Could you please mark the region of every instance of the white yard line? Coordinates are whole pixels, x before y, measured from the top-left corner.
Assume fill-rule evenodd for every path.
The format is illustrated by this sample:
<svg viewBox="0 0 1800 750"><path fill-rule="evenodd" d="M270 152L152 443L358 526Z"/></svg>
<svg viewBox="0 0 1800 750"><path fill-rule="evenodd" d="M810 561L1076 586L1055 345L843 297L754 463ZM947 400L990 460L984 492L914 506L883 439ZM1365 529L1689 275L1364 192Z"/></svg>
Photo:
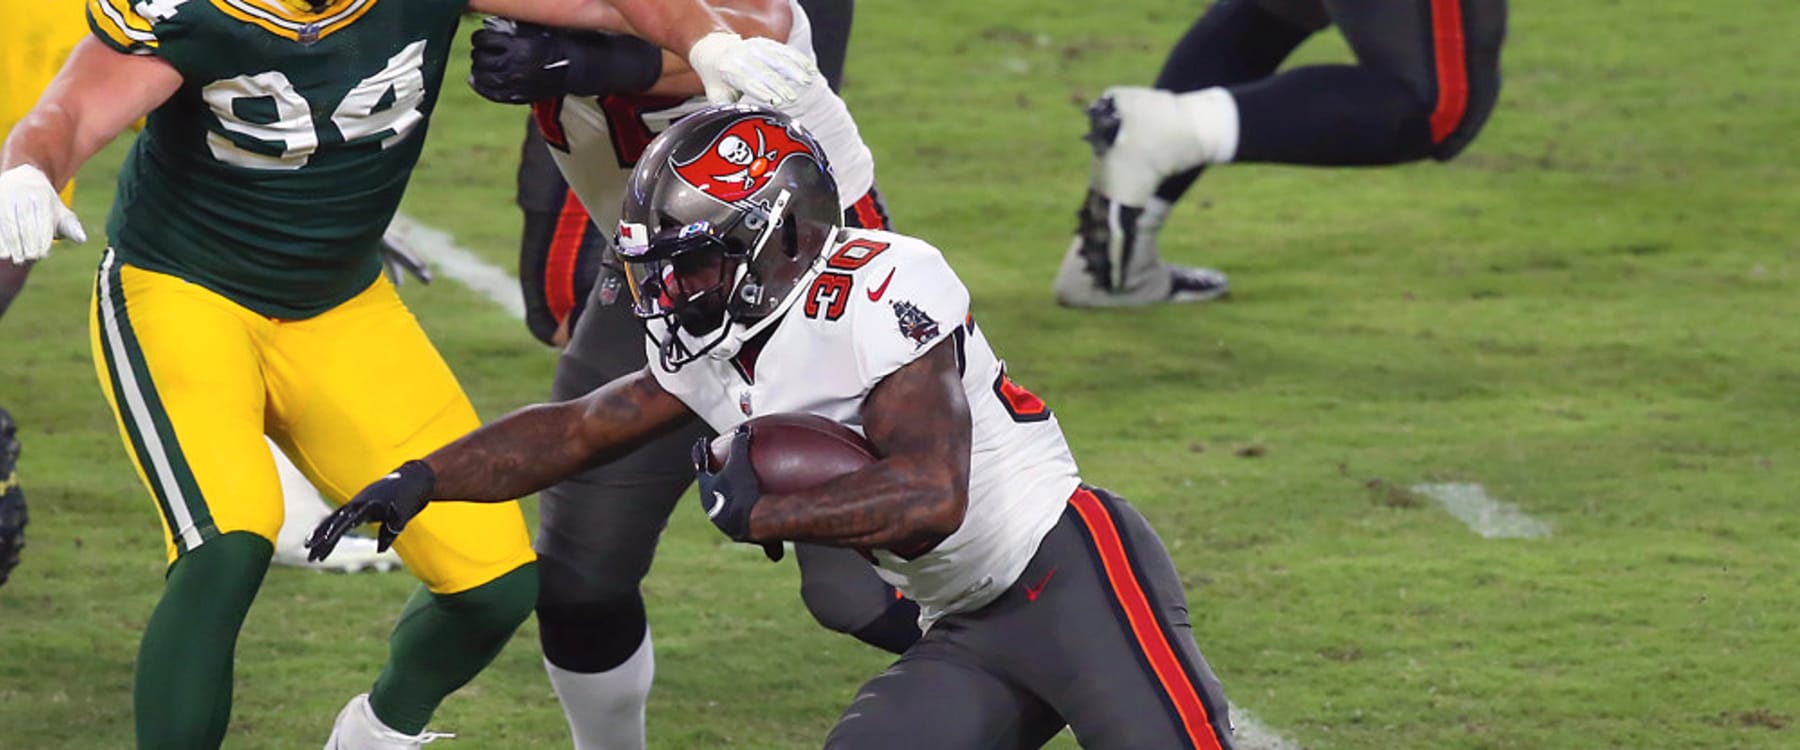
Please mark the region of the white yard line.
<svg viewBox="0 0 1800 750"><path fill-rule="evenodd" d="M1524 513L1515 505L1497 500L1489 496L1481 485L1472 483L1445 483L1441 484L1422 484L1411 487L1411 491L1431 497L1445 507L1447 511L1485 538L1517 538L1536 539L1550 537L1553 531L1549 525Z"/></svg>
<svg viewBox="0 0 1800 750"><path fill-rule="evenodd" d="M461 283L494 302L518 319L524 319L524 309L518 281L509 273L489 263L470 251L457 245L451 235L422 224L403 214L398 214L388 229L433 264L435 270ZM1283 737L1241 707L1232 705L1231 715L1235 730L1235 743L1238 750L1302 750L1301 745ZM752 546L742 546L746 550L755 550Z"/></svg>
<svg viewBox="0 0 1800 750"><path fill-rule="evenodd" d="M451 235L420 223L403 214L397 214L389 227L389 232L397 236L432 263L436 270L454 279L497 304L515 318L524 320L525 309L519 282L514 276L484 260L472 252L457 245Z"/></svg>
<svg viewBox="0 0 1800 750"><path fill-rule="evenodd" d="M1230 712L1231 719L1234 726L1234 745L1239 750L1303 750L1299 744L1282 736L1264 724L1248 711L1237 705L1232 705Z"/></svg>

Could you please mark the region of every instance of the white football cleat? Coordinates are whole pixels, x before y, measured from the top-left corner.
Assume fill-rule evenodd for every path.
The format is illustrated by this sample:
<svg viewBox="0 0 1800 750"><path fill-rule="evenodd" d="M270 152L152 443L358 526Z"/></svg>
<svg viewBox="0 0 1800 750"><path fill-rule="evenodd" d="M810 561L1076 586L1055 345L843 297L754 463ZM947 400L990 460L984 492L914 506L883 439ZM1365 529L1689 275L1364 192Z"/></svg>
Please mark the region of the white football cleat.
<svg viewBox="0 0 1800 750"><path fill-rule="evenodd" d="M1171 176L1204 164L1230 161L1235 152L1237 139L1236 103L1227 91L1217 88L1182 94L1141 87L1112 87L1086 109L1090 127L1085 139L1094 151L1088 195L1078 215L1078 227L1053 287L1058 301L1069 307L1118 307L1216 299L1230 293L1227 278L1216 270L1169 265L1160 259L1155 243L1172 206L1155 195L1158 186Z"/></svg>
<svg viewBox="0 0 1800 750"><path fill-rule="evenodd" d="M1183 110L1175 93L1165 90L1137 87L1112 87L1086 108L1091 127L1085 138L1095 152L1091 173L1091 186L1117 204L1140 208L1146 206L1162 181L1177 173L1200 165L1204 160L1195 146L1194 124Z"/></svg>
<svg viewBox="0 0 1800 750"><path fill-rule="evenodd" d="M399 732L387 726L375 716L369 703L369 695L365 693L354 696L340 712L336 719L330 736L323 750L413 750L436 740L454 738L455 734L424 731L417 735L410 735Z"/></svg>
<svg viewBox="0 0 1800 750"><path fill-rule="evenodd" d="M1144 209L1134 209L1114 202L1092 189L1078 214L1078 228L1052 287L1059 305L1078 308L1143 306L1171 302L1196 302L1222 298L1230 293L1227 275L1210 268L1179 266L1161 260L1156 242L1172 204L1154 197Z"/></svg>
<svg viewBox="0 0 1800 750"><path fill-rule="evenodd" d="M384 572L399 569L403 563L393 548L383 552L377 550L377 541L372 538L357 536L344 536L327 559L320 561L308 561L308 550L299 539L291 542L284 540L276 546L273 564L311 569L319 572L354 573L365 571ZM311 531L311 526L301 532L300 540Z"/></svg>

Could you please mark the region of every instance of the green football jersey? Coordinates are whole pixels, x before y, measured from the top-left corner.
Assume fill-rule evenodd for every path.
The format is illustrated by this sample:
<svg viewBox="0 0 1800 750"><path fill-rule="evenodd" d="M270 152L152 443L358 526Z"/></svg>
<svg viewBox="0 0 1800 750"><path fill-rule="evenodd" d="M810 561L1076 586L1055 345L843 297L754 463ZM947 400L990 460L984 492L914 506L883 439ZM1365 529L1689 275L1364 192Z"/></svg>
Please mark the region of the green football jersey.
<svg viewBox="0 0 1800 750"><path fill-rule="evenodd" d="M316 14L272 0L88 0L89 25L100 40L125 53L157 55L183 75L182 89L149 116L121 171L107 233L121 261L195 282L266 316L308 318L351 298L375 280L381 269L380 238L397 209L422 146L465 0L338 0Z"/></svg>

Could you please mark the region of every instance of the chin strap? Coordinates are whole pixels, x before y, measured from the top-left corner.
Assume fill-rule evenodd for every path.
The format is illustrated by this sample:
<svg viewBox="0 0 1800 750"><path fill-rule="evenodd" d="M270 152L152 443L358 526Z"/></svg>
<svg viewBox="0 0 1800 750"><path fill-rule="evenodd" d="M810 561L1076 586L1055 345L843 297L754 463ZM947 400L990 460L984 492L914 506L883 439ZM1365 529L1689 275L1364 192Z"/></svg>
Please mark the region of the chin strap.
<svg viewBox="0 0 1800 750"><path fill-rule="evenodd" d="M744 343L754 338L778 321L811 285L813 280L823 269L830 253L821 251L811 266L796 282L785 297L766 315L726 337L711 349L707 354L718 359L728 359L735 356L741 349ZM827 251L836 245L844 228L838 226L826 240L824 246ZM739 325L734 323L727 323L728 327Z"/></svg>

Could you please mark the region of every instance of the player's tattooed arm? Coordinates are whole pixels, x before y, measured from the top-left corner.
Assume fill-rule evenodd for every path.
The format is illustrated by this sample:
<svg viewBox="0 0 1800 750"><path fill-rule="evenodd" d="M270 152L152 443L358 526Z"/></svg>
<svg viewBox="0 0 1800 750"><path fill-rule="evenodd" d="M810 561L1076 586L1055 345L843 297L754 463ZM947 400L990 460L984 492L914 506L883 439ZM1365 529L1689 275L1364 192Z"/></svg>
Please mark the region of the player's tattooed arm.
<svg viewBox="0 0 1800 750"><path fill-rule="evenodd" d="M750 514L751 541L793 540L864 549L886 549L908 556L924 553L961 526L968 500L971 420L957 365L954 342L947 339L924 356L888 375L873 389L861 408L866 436L883 457L875 463L804 492L763 495Z"/></svg>
<svg viewBox="0 0 1800 750"><path fill-rule="evenodd" d="M593 464L610 459L648 439L694 418L683 403L665 391L647 369L614 380L577 400L527 406L478 429L424 458L435 474L433 499L496 502L519 497L542 489Z"/></svg>

